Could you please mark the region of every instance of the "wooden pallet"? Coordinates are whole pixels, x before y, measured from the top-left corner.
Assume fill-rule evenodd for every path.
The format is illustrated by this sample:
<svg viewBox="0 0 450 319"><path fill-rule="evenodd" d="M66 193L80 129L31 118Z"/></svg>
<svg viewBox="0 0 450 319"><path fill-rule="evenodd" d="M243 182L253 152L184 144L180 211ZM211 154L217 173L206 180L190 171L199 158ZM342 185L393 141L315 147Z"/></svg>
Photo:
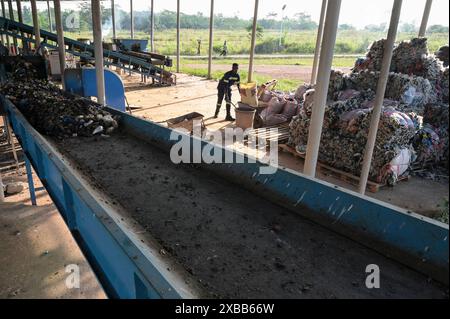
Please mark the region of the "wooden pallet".
<svg viewBox="0 0 450 319"><path fill-rule="evenodd" d="M256 129L249 131L248 135L257 140L262 139L266 139L266 145L270 148L270 143L276 141L279 145L287 142L289 138L289 123L283 123L283 124L276 126L267 127ZM270 131L274 128L278 129L277 133L275 133Z"/></svg>
<svg viewBox="0 0 450 319"><path fill-rule="evenodd" d="M354 175L332 167L328 165L318 162L317 165L318 169L322 174L326 175L330 175L341 180L354 186L359 186L360 177ZM305 155L299 153L293 148L285 144L279 144L279 150L289 153L294 156L303 160L305 159ZM378 192L382 188L388 186L386 183L382 184L371 181L367 181L367 188L370 192L374 193ZM405 181L409 180L410 176L404 176L400 177L398 181Z"/></svg>

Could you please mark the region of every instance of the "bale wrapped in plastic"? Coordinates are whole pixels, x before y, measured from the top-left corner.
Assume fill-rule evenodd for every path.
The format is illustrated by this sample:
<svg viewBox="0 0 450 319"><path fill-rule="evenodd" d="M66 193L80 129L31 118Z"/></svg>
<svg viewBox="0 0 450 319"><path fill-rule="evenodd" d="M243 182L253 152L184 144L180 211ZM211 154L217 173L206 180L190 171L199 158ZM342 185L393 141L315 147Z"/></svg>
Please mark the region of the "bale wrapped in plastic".
<svg viewBox="0 0 450 319"><path fill-rule="evenodd" d="M339 101L326 107L323 130L319 152L319 160L333 167L360 176L362 161L370 123L371 109L345 109L345 102ZM377 182L385 182L390 175L386 172L385 167L405 148L409 148L411 139L415 132L413 121L405 114L390 108L385 108L382 113L370 174L370 179ZM290 124L290 138L288 142L291 146L302 149L306 149L310 119L308 112L302 110L298 116L294 117Z"/></svg>

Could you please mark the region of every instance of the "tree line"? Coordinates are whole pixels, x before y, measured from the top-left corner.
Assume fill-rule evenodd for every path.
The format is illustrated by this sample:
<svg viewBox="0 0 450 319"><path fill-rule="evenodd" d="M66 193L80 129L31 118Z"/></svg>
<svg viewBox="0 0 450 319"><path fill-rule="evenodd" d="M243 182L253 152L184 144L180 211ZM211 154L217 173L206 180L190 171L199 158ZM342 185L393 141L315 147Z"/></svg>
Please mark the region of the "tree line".
<svg viewBox="0 0 450 319"><path fill-rule="evenodd" d="M278 15L273 13L264 18L258 20L259 29L278 30L282 28L286 30L315 30L318 26L308 13L299 12L292 18L284 17L282 20L274 18ZM89 3L81 3L78 9L64 10L62 14L63 21L68 21L73 23L64 23L64 31L88 31L92 30L91 7ZM247 29L253 20L239 18L238 16L228 17L218 13L214 18L214 27L221 30L242 29ZM189 14L181 13L180 28L189 29L209 29L209 18L200 12L196 14ZM176 28L176 12L168 10L155 13L155 29L159 30L172 29ZM150 11L134 11L134 27L137 32L142 31L147 33L150 29ZM115 12L116 16L116 29L129 30L131 25L130 13L117 7ZM102 7L102 22L104 27L111 27L112 21L112 13L111 8ZM39 11L38 14L40 22L41 28L49 30L50 29L47 11ZM449 33L449 27L440 25L431 25L427 31L431 33ZM384 32L388 26L384 23L377 25L368 25L364 27L365 31ZM416 32L417 28L414 24L408 23L402 23L399 27L399 32ZM23 7L22 10L24 23L28 24L32 24L32 15L29 7ZM355 26L348 24L340 24L339 30L356 30ZM52 24L54 30L54 17L52 12ZM17 12L13 13L17 18Z"/></svg>

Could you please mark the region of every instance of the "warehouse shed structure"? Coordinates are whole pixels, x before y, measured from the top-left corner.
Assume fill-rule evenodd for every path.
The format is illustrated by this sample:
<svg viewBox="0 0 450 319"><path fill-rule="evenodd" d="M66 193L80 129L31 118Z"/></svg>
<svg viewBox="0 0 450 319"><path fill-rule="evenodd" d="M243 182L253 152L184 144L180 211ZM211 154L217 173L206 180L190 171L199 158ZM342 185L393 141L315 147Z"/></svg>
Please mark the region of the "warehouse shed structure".
<svg viewBox="0 0 450 319"><path fill-rule="evenodd" d="M175 131L168 127L136 117L108 105L107 88L114 79L105 71L111 60L120 61L121 55L105 49L103 44L101 3L111 4L113 38L117 37L115 1L91 0L93 45L90 49L95 60L95 71L91 69L90 78L94 82L97 101L108 113L100 116L103 120L107 117L115 120L114 127L120 126L121 138L99 139L91 142L92 153L88 155L82 143L50 141L30 124L14 101L2 96L2 104L6 110L5 121L10 124L26 155L29 174L32 165L44 185L99 279L108 296L119 298L192 298L208 296L235 297L226 278L237 278L235 274L224 266L224 282L219 281L215 273L208 277L202 273L204 263L214 263L220 253L213 253L213 257L198 254L191 269L189 254L197 247L189 247L178 255L187 265L175 265L170 253L142 235L141 229L130 226L132 219L113 204L111 199L89 182L61 152L65 151L80 162L84 161L94 167L93 157L100 158L108 153L116 159L132 149L137 153L130 158L149 158L161 167L178 140L189 140L189 151L208 149L240 161L245 164L219 164L212 167L200 160L198 176L194 169L178 170L180 185L185 185L190 177L197 176L192 182L198 192L210 200L208 208L223 204L225 210L196 228L199 232L209 224L219 223L217 234L224 234L227 228L230 234L226 239L240 247L231 229L240 215L234 219L226 214L234 211L247 217L246 205L257 208L258 212L248 216L257 220L271 217L269 211L278 207L282 211L305 217L324 227L326 238L335 238L330 233L343 235L342 244L365 261L374 258L387 264L392 276L397 276L419 293L423 276L432 278L437 284L426 289L433 296L442 290L440 285L448 285L448 225L366 196L370 170L387 86L403 1L393 0L383 57L375 95L369 130L357 193L317 179L319 151L323 129L342 0L322 0L312 71L311 84L315 84L315 92L305 154L303 174L279 167L273 175L263 175L260 170L271 166L251 156L188 134L180 134L177 140L171 139ZM72 48L74 41L64 36L61 6L62 0L47 1L50 30L42 30L39 24L37 5L38 0L1 0L2 12L2 42L20 46L25 53L33 47L36 52L48 45L49 34L56 30L56 44L51 45L59 51L63 90L71 83L65 79L66 51ZM162 213L151 210L158 220L149 222L150 226L163 225L165 230L154 237L177 236L178 231L170 228L185 216L184 222L189 225L190 204L200 199L180 200L180 209L164 220ZM248 82L253 80L258 17L260 0L254 0L254 9L248 66ZM208 63L208 79L212 78L215 0L210 0ZM189 1L177 0L176 69L180 73L181 57L181 9ZM233 199L232 205L205 191L210 180L223 180L223 186L217 187ZM268 236L262 234L261 243L269 243L283 226L288 230L290 221L294 226L303 222L286 216L280 227L275 221ZM154 11L159 0L150 0L150 50L156 52ZM33 31L23 27L22 6L26 1L31 3ZM419 36L424 38L433 1L426 0ZM320 231L302 227L286 240L299 241ZM257 296L257 282L273 283L270 278L266 280L263 268L258 268L263 275L248 284L251 296ZM168 209L172 208L176 199L162 201L155 195L156 189L148 196ZM147 221L141 212L143 208L130 203L126 210ZM248 256L229 256L230 264L241 262L246 265ZM267 250L271 255L284 248L283 237L279 236L278 246ZM341 260L330 262L329 271L341 262L352 269L346 255ZM130 0L131 38L135 37L133 14L134 3ZM95 175L94 180L110 185L114 184L114 179ZM301 243L288 258L300 259ZM137 169L143 175L151 173L151 169L139 164ZM351 283L342 291L359 296ZM197 240L193 224L188 226L193 244ZM258 233L250 221L239 225ZM111 185L114 198L121 198L119 190ZM202 283L212 281L210 291L205 292ZM138 193L145 181L134 181ZM223 240L211 231L212 242ZM10 31L9 25L15 23L19 31ZM261 204L257 198L261 194L267 196ZM28 30L34 37L28 38L22 33ZM193 187L185 186L184 194L191 192ZM165 183L161 188L166 194L170 192ZM220 252L229 252L230 247L222 247ZM373 257L372 251L379 253L384 257ZM287 269L277 261L278 270ZM311 268L312 262L305 260L304 264ZM214 249L210 243L203 243L209 249ZM211 268L217 272L222 265ZM54 8L53 22L50 3ZM247 236L239 239L247 243ZM111 146L117 142L118 150ZM175 173L165 181L174 179ZM333 253L333 247L325 250ZM399 287L399 293L407 290Z"/></svg>

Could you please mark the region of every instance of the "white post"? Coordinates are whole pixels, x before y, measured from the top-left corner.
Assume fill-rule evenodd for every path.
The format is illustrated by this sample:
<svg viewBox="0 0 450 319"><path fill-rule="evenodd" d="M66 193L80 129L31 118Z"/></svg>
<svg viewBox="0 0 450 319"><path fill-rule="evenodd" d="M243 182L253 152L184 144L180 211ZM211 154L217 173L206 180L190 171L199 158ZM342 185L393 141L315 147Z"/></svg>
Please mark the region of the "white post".
<svg viewBox="0 0 450 319"><path fill-rule="evenodd" d="M54 8L55 20L57 36L59 56L60 67L61 75L61 79L63 87L64 90L65 88L64 78L65 62L65 44L63 26L62 21L62 17L60 0L54 0Z"/></svg>
<svg viewBox="0 0 450 319"><path fill-rule="evenodd" d="M21 0L16 0L17 8L18 21L21 23L23 23L23 16L22 11ZM22 43L22 47L24 51L27 51L27 44L25 40L24 39L24 34L25 33L21 32L21 37L22 37L21 41Z"/></svg>
<svg viewBox="0 0 450 319"><path fill-rule="evenodd" d="M318 79L315 91L313 108L310 122L307 147L304 170L305 175L315 177L323 124L325 110L328 92L330 76L337 31L341 4L341 0L333 0L328 3L324 28L324 34L321 47L322 47L320 56L318 74Z"/></svg>
<svg viewBox="0 0 450 319"><path fill-rule="evenodd" d="M150 20L151 18L150 25L150 48L151 52L154 52L154 0L151 0L151 5Z"/></svg>
<svg viewBox="0 0 450 319"><path fill-rule="evenodd" d="M372 110L370 127L366 146L360 179L359 188L359 193L364 194L366 189L368 179L377 135L381 112L382 112L384 97L389 75L390 68L393 52L400 16L402 4L402 0L394 0L387 39L384 46L384 52L381 70L380 71L380 77L377 86L377 90L373 110Z"/></svg>
<svg viewBox="0 0 450 319"><path fill-rule="evenodd" d="M16 0L17 8L18 17L18 21L21 23L23 23L23 17L22 13L21 0Z"/></svg>
<svg viewBox="0 0 450 319"><path fill-rule="evenodd" d="M212 75L212 65L213 45L213 39L214 19L214 0L211 0L210 16L209 35L209 44L208 63L208 79L211 79Z"/></svg>
<svg viewBox="0 0 450 319"><path fill-rule="evenodd" d="M48 17L49 28L50 32L54 33L53 32L53 25L51 15L50 1L48 0L47 1Z"/></svg>
<svg viewBox="0 0 450 319"><path fill-rule="evenodd" d="M94 43L95 65L96 71L97 93L98 103L104 105L105 103L105 93L104 70L103 48L102 39L102 26L101 13L100 0L92 0L91 4L92 10L93 33L94 37Z"/></svg>
<svg viewBox="0 0 450 319"><path fill-rule="evenodd" d="M4 193L2 180L1 171L0 172L0 203L3 203L5 198Z"/></svg>
<svg viewBox="0 0 450 319"><path fill-rule="evenodd" d="M130 0L130 28L131 38L134 39L134 21L133 4L133 0Z"/></svg>
<svg viewBox="0 0 450 319"><path fill-rule="evenodd" d="M325 16L326 11L328 2L328 0L322 0L322 6L321 10L319 23L317 36L314 57L313 65L311 79L311 84L316 84L318 67L319 55L320 57L321 44L323 36L323 31Z"/></svg>
<svg viewBox="0 0 450 319"><path fill-rule="evenodd" d="M40 46L41 41L40 34L40 28L39 24L38 13L36 4L36 0L31 0L31 5L33 22L35 37L35 47L36 53Z"/></svg>
<svg viewBox="0 0 450 319"><path fill-rule="evenodd" d="M176 37L177 53L176 51L177 59L177 73L181 72L180 71L180 0L177 0L177 33Z"/></svg>
<svg viewBox="0 0 450 319"><path fill-rule="evenodd" d="M248 82L252 82L253 78L253 68L255 51L256 41L256 36L257 26L258 14L259 0L255 0L255 3L253 21L252 34L251 41L250 54L249 63L248 78Z"/></svg>
<svg viewBox="0 0 450 319"><path fill-rule="evenodd" d="M8 0L8 6L9 16L11 21L14 21L14 15L13 11L12 0ZM11 37L13 38L14 49L15 55L18 47L17 43L17 39L15 37Z"/></svg>
<svg viewBox="0 0 450 319"><path fill-rule="evenodd" d="M12 4L12 0L8 0L8 8L10 20L14 21L14 16Z"/></svg>
<svg viewBox="0 0 450 319"><path fill-rule="evenodd" d="M115 12L115 1L113 0L111 0L111 7L112 19L112 23L113 39L117 38L116 37L116 29Z"/></svg>
<svg viewBox="0 0 450 319"><path fill-rule="evenodd" d="M432 0L427 0L425 6L423 15L420 28L419 31L419 37L423 37L425 36L429 18L430 13L432 4Z"/></svg>
<svg viewBox="0 0 450 319"><path fill-rule="evenodd" d="M9 50L10 45L9 38L10 37L2 34L1 37L3 45L4 43L5 45L5 41L7 42L7 46ZM2 17L5 18L6 18L5 13L5 7L4 0L1 0ZM5 39L6 37L6 40Z"/></svg>

